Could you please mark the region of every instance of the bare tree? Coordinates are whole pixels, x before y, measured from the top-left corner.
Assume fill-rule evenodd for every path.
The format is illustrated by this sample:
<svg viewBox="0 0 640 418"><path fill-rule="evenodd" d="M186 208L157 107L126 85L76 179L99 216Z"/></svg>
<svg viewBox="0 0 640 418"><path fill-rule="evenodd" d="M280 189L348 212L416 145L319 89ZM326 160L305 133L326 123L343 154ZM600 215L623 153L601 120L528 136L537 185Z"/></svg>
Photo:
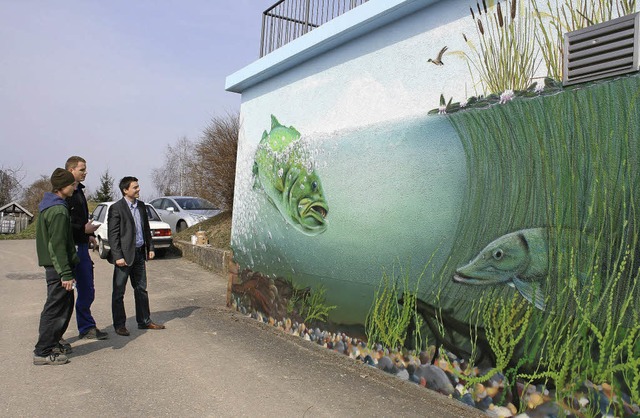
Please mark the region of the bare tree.
<svg viewBox="0 0 640 418"><path fill-rule="evenodd" d="M39 179L35 181L29 186L25 190L21 204L27 210L34 214L38 213L38 206L42 199L45 192L50 192L52 188L50 181L49 176L41 175Z"/></svg>
<svg viewBox="0 0 640 418"><path fill-rule="evenodd" d="M165 161L163 166L152 171L152 180L157 192L161 195L184 195L193 194L193 190L188 189L188 179L190 168L192 164L192 155L194 151L193 143L185 137L181 137L174 146L168 145L165 154Z"/></svg>
<svg viewBox="0 0 640 418"><path fill-rule="evenodd" d="M0 206L3 206L17 199L21 189L21 182L23 175L21 178L21 168L0 168Z"/></svg>
<svg viewBox="0 0 640 418"><path fill-rule="evenodd" d="M205 129L201 138L195 147L194 157L189 179L191 189L197 190L197 195L209 200L223 210L232 210L235 176L238 137L240 124L239 114L235 113L220 117L215 117Z"/></svg>

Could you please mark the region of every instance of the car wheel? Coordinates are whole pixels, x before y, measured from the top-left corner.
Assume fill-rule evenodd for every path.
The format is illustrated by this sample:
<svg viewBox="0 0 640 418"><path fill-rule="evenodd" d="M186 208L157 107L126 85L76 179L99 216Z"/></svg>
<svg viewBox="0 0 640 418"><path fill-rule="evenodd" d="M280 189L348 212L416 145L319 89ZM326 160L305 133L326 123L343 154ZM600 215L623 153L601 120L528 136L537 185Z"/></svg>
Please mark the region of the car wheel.
<svg viewBox="0 0 640 418"><path fill-rule="evenodd" d="M101 259L106 259L108 256L108 250L105 249L104 243L102 239L98 237L98 252Z"/></svg>
<svg viewBox="0 0 640 418"><path fill-rule="evenodd" d="M176 230L178 233L187 228L187 225L185 221L181 220L177 223Z"/></svg>

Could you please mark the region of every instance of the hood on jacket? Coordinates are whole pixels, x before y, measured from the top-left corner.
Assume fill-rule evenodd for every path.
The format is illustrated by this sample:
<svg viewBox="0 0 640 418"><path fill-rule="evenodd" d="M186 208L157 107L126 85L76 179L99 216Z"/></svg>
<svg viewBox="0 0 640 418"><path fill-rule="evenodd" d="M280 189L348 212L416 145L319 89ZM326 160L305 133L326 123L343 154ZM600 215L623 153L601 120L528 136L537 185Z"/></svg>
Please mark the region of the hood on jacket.
<svg viewBox="0 0 640 418"><path fill-rule="evenodd" d="M43 199L38 206L39 212L42 212L50 207L58 205L62 205L67 206L66 201L57 195L51 192L46 192L43 197Z"/></svg>

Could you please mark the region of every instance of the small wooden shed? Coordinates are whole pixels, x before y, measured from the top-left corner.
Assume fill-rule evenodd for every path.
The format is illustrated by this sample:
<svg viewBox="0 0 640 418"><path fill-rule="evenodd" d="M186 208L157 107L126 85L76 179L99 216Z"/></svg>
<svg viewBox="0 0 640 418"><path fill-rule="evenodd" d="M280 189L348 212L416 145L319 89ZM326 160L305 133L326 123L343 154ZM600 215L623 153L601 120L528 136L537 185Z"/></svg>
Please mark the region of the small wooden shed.
<svg viewBox="0 0 640 418"><path fill-rule="evenodd" d="M0 208L0 234L13 234L18 233L25 229L33 219L34 215L32 214L19 204L16 202L12 202L1 207Z"/></svg>

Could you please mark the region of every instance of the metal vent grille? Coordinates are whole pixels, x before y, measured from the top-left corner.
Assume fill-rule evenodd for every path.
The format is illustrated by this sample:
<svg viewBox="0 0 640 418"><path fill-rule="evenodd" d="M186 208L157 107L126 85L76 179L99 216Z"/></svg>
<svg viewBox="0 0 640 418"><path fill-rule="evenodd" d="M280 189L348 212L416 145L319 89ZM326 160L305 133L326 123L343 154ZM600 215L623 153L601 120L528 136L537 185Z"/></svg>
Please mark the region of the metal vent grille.
<svg viewBox="0 0 640 418"><path fill-rule="evenodd" d="M639 62L640 48L640 12L564 34L563 84L568 85L590 81L640 70Z"/></svg>

